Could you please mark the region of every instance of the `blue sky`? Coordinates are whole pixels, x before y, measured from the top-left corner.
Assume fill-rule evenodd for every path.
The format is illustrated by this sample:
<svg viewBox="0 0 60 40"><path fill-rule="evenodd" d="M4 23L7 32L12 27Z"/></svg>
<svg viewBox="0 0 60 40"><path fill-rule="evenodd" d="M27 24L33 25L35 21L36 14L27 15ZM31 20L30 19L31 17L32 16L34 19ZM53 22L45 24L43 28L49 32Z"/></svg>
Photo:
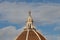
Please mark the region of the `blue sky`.
<svg viewBox="0 0 60 40"><path fill-rule="evenodd" d="M0 2L5 2L3 1L12 2L25 2L29 3L33 2L37 3L35 2L39 3L37 2L41 2L45 3L43 2L48 3L46 2L55 3L60 3L60 0L0 0Z"/></svg>
<svg viewBox="0 0 60 40"><path fill-rule="evenodd" d="M41 33L42 31L42 35L43 33L47 38L47 40L60 40L60 0L0 0L0 40L14 40L16 36L20 33L25 25L25 22L28 16L28 11L30 11L31 9L33 20L34 18L34 24L37 30L38 29Z"/></svg>

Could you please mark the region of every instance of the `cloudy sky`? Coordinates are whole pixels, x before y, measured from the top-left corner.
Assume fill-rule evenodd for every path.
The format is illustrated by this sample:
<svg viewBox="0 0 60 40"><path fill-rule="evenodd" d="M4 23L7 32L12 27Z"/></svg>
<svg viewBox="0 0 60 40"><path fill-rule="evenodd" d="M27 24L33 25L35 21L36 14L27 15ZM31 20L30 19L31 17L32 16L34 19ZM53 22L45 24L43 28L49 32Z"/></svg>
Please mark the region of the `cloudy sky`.
<svg viewBox="0 0 60 40"><path fill-rule="evenodd" d="M47 39L48 40L60 40L60 0L0 0L0 40L15 40L19 33L20 34L21 33L25 25L26 20L28 16L28 11L31 11L32 13L33 18L34 20L34 24L36 28L37 29L42 32L42 33Z"/></svg>

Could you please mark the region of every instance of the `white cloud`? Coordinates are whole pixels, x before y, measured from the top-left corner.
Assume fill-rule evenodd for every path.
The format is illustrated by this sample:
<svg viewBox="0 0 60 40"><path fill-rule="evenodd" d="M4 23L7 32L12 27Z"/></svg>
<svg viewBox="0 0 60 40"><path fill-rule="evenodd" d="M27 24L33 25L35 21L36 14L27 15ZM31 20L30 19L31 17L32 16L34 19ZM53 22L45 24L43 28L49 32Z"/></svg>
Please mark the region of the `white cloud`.
<svg viewBox="0 0 60 40"><path fill-rule="evenodd" d="M13 26L8 26L8 27L1 29L0 30L0 40L15 40L18 34L20 34L21 31L22 33L22 28L18 30L15 30L17 29Z"/></svg>
<svg viewBox="0 0 60 40"><path fill-rule="evenodd" d="M58 26L53 29L56 31L60 31L60 26Z"/></svg>
<svg viewBox="0 0 60 40"><path fill-rule="evenodd" d="M22 3L22 4L16 4L16 3L6 3L7 2L0 4L0 8L1 10L0 11L2 14L3 15L3 18L2 18L3 20L7 20L12 22L16 22L16 21L19 22L19 21L21 22L22 20L26 18L25 16L27 16L25 15L27 10L28 10L28 7L27 4ZM26 9L27 9L27 10Z"/></svg>
<svg viewBox="0 0 60 40"><path fill-rule="evenodd" d="M60 36L56 38L58 39L56 40L60 40Z"/></svg>
<svg viewBox="0 0 60 40"><path fill-rule="evenodd" d="M40 22L41 20L42 24L46 24L49 23L47 24L51 23L60 22L60 18L59 20L60 16L60 5L56 6L58 5L45 4L39 3L35 4L33 3L29 4L25 3L16 3L18 4L14 3L12 3L4 2L0 4L0 14L2 14L2 16L0 20L7 20L11 22L14 22L19 23L26 20L28 13L29 10L33 11L32 12L33 17L35 21L39 21Z"/></svg>
<svg viewBox="0 0 60 40"><path fill-rule="evenodd" d="M60 36L52 35L46 35L47 39L48 40L60 40Z"/></svg>
<svg viewBox="0 0 60 40"><path fill-rule="evenodd" d="M60 16L60 5L55 4L57 5L53 4L49 4L37 3L38 4L34 3L29 3L31 4L23 3L14 3L4 2L0 4L0 10L1 16L2 14L1 20L7 20L11 22L14 22L19 23L26 20L28 13L29 9L30 10L32 11L32 15L35 20L35 21L39 21L40 23L40 21L44 24L55 23L56 22L60 22L60 18L59 20Z"/></svg>

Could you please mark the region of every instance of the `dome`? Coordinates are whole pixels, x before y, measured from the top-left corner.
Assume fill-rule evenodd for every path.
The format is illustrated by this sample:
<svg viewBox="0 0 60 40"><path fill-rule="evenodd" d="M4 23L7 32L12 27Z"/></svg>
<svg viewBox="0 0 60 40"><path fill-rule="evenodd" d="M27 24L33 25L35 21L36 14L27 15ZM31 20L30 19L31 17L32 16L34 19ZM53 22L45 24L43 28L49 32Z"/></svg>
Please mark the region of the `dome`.
<svg viewBox="0 0 60 40"><path fill-rule="evenodd" d="M18 36L16 40L47 40L42 36L44 35L42 35L34 29L28 29L30 30L25 30Z"/></svg>
<svg viewBox="0 0 60 40"><path fill-rule="evenodd" d="M33 24L33 21L31 16L31 12L29 10L29 16L27 20L26 25L23 31L22 33L21 31L21 33L17 38L16 40L46 40L44 36L36 30Z"/></svg>

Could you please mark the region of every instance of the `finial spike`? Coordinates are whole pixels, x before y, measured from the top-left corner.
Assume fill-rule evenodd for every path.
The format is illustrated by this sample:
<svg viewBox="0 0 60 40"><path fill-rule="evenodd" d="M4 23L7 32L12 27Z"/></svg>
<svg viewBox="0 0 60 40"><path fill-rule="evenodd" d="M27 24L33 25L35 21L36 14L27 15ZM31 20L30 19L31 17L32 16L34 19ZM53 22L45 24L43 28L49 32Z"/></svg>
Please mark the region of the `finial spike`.
<svg viewBox="0 0 60 40"><path fill-rule="evenodd" d="M31 16L31 11L29 11L29 16Z"/></svg>

